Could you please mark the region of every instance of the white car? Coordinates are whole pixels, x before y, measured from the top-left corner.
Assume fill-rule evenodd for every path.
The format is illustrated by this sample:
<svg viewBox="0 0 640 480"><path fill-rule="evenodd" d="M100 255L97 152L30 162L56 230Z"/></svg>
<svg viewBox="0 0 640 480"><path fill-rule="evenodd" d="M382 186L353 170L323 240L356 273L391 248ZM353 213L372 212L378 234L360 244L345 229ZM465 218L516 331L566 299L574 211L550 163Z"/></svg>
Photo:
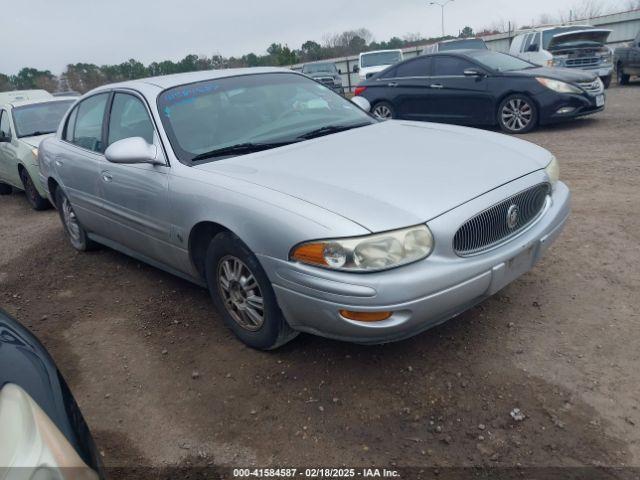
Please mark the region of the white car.
<svg viewBox="0 0 640 480"><path fill-rule="evenodd" d="M39 145L42 140L56 132L59 123L66 112L75 101L75 98L55 97L43 90L31 90L0 93L0 196L12 193L13 189L24 190L28 201L35 210L42 210L51 206L46 198L46 193L39 181L39 172L37 158Z"/></svg>
<svg viewBox="0 0 640 480"><path fill-rule="evenodd" d="M377 73L382 71L388 67L402 61L404 59L402 50L381 50L379 51L374 51L361 53L359 57L359 63L357 68L357 72L361 80L366 80Z"/></svg>
<svg viewBox="0 0 640 480"><path fill-rule="evenodd" d="M605 44L612 30L600 29L587 25L569 26L551 27L536 29L517 35L512 42L510 49L510 54L542 66L581 69L596 73L602 80L606 89L610 85L613 71L613 52Z"/></svg>

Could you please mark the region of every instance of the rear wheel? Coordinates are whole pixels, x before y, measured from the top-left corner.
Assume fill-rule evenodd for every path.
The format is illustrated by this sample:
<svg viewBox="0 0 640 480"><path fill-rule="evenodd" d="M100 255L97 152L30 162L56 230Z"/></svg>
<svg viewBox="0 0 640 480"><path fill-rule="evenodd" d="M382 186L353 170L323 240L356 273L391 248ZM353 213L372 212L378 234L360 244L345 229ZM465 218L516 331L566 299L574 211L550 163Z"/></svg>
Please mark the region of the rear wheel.
<svg viewBox="0 0 640 480"><path fill-rule="evenodd" d="M256 257L240 239L230 232L217 234L211 242L206 255L206 277L209 290L216 308L222 316L226 325L231 329L240 340L250 347L262 350L274 349L290 341L298 335L287 323L278 305L271 283Z"/></svg>
<svg viewBox="0 0 640 480"><path fill-rule="evenodd" d="M56 205L63 225L63 229L72 246L79 251L88 251L93 249L98 245L89 238L86 231L82 226L79 221L68 198L64 193L60 187L56 189Z"/></svg>
<svg viewBox="0 0 640 480"><path fill-rule="evenodd" d="M502 130L508 133L517 134L527 133L535 127L538 119L536 106L530 98L525 95L519 94L515 94L507 97L502 101L498 109L498 116L497 121Z"/></svg>
<svg viewBox="0 0 640 480"><path fill-rule="evenodd" d="M630 79L630 75L624 73L623 65L619 64L616 69L617 75L617 80L619 85L626 85L629 83Z"/></svg>
<svg viewBox="0 0 640 480"><path fill-rule="evenodd" d="M7 195L11 194L13 189L12 188L11 186L3 183L0 183L0 195Z"/></svg>
<svg viewBox="0 0 640 480"><path fill-rule="evenodd" d="M378 102L372 109L372 114L378 118L383 120L387 120L395 118L395 111L393 105L388 102Z"/></svg>
<svg viewBox="0 0 640 480"><path fill-rule="evenodd" d="M26 169L22 168L20 171L20 176L23 184L26 197L33 209L38 211L47 209L51 206L48 200L40 195L34 183Z"/></svg>

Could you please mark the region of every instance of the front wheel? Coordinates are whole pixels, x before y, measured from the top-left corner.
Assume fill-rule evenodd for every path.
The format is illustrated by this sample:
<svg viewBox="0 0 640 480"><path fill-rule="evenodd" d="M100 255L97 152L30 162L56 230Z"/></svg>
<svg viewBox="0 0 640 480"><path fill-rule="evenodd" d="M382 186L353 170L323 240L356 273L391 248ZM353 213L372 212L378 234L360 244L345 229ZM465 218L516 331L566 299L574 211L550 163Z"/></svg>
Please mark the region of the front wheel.
<svg viewBox="0 0 640 480"><path fill-rule="evenodd" d="M622 65L618 65L616 70L617 72L617 80L619 85L626 85L629 83L630 79L630 75L624 73L624 71Z"/></svg>
<svg viewBox="0 0 640 480"><path fill-rule="evenodd" d="M376 103L371 112L373 115L379 119L384 120L395 119L395 111L393 105L388 102L380 102Z"/></svg>
<svg viewBox="0 0 640 480"><path fill-rule="evenodd" d="M538 118L537 109L533 101L525 95L519 94L515 94L507 97L502 101L498 109L497 121L501 129L507 133L516 134L521 134L529 132L536 126Z"/></svg>
<svg viewBox="0 0 640 480"><path fill-rule="evenodd" d="M64 233L74 248L79 251L88 251L94 249L96 245L88 236L86 231L81 225L69 200L60 187L56 191L56 204L63 226Z"/></svg>
<svg viewBox="0 0 640 480"><path fill-rule="evenodd" d="M27 200L34 210L39 211L47 209L51 206L48 200L40 195L34 183L26 169L21 169L20 174Z"/></svg>
<svg viewBox="0 0 640 480"><path fill-rule="evenodd" d="M262 350L272 350L290 341L298 335L287 323L278 305L273 288L257 258L239 238L231 233L225 232L215 236L211 242L207 251L205 272L209 290L214 303L225 323L241 341L250 347Z"/></svg>

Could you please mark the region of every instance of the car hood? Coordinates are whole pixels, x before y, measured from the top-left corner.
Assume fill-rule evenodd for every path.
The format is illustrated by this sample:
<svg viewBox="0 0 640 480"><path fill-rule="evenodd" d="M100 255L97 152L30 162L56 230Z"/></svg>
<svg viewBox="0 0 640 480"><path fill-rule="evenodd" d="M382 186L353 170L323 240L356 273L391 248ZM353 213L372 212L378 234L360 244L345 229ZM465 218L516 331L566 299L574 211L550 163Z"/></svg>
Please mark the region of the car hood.
<svg viewBox="0 0 640 480"><path fill-rule="evenodd" d="M578 69L560 68L536 67L518 71L506 72L507 76L545 77L571 83L593 82L597 77L596 73Z"/></svg>
<svg viewBox="0 0 640 480"><path fill-rule="evenodd" d="M547 48L549 50L560 48L564 44L571 42L591 42L599 44L605 44L612 31L607 29L586 29L584 30L570 31L557 34L553 36Z"/></svg>
<svg viewBox="0 0 640 480"><path fill-rule="evenodd" d="M423 223L508 182L546 167L551 159L550 153L534 144L499 134L469 128L404 121L388 121L271 150L200 165L195 168L244 180L314 204L349 219L374 233Z"/></svg>
<svg viewBox="0 0 640 480"><path fill-rule="evenodd" d="M55 134L51 133L53 134L48 134L35 136L25 137L20 137L20 139L19 140L34 148L38 148L42 140L49 137L53 136Z"/></svg>

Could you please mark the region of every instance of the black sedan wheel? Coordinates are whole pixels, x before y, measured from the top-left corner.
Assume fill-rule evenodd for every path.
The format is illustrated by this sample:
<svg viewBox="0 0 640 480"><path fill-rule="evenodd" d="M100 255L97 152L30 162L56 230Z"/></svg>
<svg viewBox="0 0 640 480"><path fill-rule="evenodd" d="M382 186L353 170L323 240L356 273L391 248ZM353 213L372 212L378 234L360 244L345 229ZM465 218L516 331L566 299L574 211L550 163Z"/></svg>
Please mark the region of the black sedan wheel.
<svg viewBox="0 0 640 480"><path fill-rule="evenodd" d="M519 94L509 96L503 100L498 109L498 123L502 130L508 133L526 133L532 130L537 125L537 110L533 101L526 96Z"/></svg>
<svg viewBox="0 0 640 480"><path fill-rule="evenodd" d="M299 335L287 323L278 305L273 288L257 258L239 238L231 233L225 232L214 237L209 246L206 257L206 277L209 290L215 305L227 325L243 343L251 347L262 350L275 349Z"/></svg>
<svg viewBox="0 0 640 480"><path fill-rule="evenodd" d="M393 107L390 103L386 102L380 102L374 105L372 110L372 114L379 119L386 120L395 118L395 112Z"/></svg>

